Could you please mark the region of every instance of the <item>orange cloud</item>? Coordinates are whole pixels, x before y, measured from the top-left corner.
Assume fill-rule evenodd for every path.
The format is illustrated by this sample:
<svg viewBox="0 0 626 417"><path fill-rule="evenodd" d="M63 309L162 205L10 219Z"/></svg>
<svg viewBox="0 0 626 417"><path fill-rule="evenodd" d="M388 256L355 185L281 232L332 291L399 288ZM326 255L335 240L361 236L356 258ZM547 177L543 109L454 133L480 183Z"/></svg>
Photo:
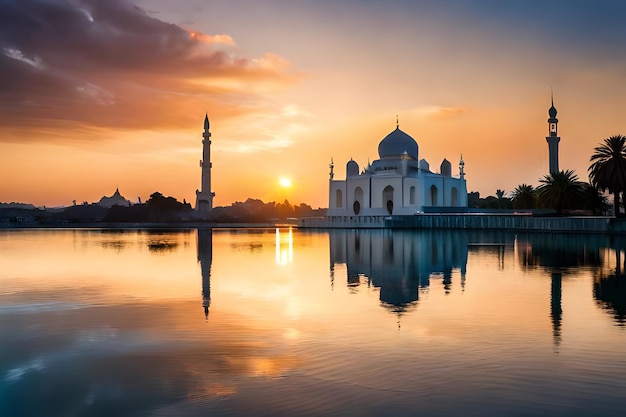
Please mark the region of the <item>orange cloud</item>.
<svg viewBox="0 0 626 417"><path fill-rule="evenodd" d="M190 39L200 42L208 44L220 44L232 46L236 46L235 42L231 36L224 34L208 35L201 32L196 31L188 29Z"/></svg>
<svg viewBox="0 0 626 417"><path fill-rule="evenodd" d="M255 110L255 103L264 101L263 93L278 91L292 84L299 77L288 61L277 55L269 53L257 58L241 57L232 50L219 49L220 45L234 46L235 42L228 34L208 35L156 19L124 0L106 2L46 0L25 0L10 6L0 2L0 21L4 34L0 39L0 141L47 141L51 136L33 134L33 128L51 132L57 124L63 124L65 134L82 129L171 129L189 126L198 120L198 112L209 110L213 117L226 118Z"/></svg>

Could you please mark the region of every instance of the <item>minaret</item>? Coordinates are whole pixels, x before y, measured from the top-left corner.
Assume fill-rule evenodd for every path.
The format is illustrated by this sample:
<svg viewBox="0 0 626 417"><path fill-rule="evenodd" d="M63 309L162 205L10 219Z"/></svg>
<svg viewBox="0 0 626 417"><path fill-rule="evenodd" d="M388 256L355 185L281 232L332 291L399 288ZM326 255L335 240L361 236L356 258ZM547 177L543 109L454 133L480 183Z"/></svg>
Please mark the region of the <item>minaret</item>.
<svg viewBox="0 0 626 417"><path fill-rule="evenodd" d="M546 139L548 143L549 149L549 168L550 174L553 174L559 172L558 155L558 145L560 141L560 138L557 133L558 119L556 118L557 112L553 102L553 95L552 97L552 105L548 111L549 117L548 121L549 129L549 135Z"/></svg>
<svg viewBox="0 0 626 417"><path fill-rule="evenodd" d="M204 131L202 135L203 139L202 141L203 147L203 158L200 162L200 167L202 168L201 179L201 190L196 190L196 210L202 212L207 213L212 210L213 204L213 198L215 194L211 190L211 171L212 165L210 157L211 134L209 130L210 126L208 116L206 113L204 123Z"/></svg>

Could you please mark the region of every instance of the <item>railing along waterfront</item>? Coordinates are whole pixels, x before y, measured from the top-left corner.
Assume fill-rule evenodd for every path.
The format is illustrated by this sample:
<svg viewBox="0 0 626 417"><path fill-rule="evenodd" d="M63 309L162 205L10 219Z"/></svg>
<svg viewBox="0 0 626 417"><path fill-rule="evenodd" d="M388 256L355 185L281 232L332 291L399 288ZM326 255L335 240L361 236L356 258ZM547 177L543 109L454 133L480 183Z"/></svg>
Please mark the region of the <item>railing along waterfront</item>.
<svg viewBox="0 0 626 417"><path fill-rule="evenodd" d="M475 213L454 214L427 213L411 216L332 216L300 219L298 227L305 228L393 228L420 229L490 229L540 231L553 232L580 232L601 233L611 231L611 218L586 216L574 217L534 217L530 215L502 214L485 214Z"/></svg>

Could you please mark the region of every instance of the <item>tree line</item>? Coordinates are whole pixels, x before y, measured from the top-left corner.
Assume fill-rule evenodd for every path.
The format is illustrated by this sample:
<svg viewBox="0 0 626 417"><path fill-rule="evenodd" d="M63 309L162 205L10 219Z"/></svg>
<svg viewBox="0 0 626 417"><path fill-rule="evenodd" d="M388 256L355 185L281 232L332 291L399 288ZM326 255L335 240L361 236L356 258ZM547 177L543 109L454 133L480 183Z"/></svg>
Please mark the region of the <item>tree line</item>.
<svg viewBox="0 0 626 417"><path fill-rule="evenodd" d="M590 165L588 169L589 182L583 182L573 170L564 170L546 175L539 180L540 185L536 187L525 183L519 185L507 196L504 190L498 189L495 196L490 196L484 199L480 199L478 193L469 193L468 198L469 207L509 209L545 209L554 210L557 215L570 214L580 214L605 215L609 209L608 200L604 194L606 192L613 195L613 207L615 216L623 216L622 212L624 197L626 190L626 136L620 135L615 135L605 139L596 147L590 158Z"/></svg>

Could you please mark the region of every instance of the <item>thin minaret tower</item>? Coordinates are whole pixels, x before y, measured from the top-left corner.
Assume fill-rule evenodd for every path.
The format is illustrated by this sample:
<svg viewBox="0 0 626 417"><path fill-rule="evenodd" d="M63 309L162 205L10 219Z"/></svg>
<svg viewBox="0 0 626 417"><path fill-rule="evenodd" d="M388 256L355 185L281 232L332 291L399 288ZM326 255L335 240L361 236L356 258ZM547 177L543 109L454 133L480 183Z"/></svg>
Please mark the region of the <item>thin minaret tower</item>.
<svg viewBox="0 0 626 417"><path fill-rule="evenodd" d="M560 141L560 137L558 135L558 126L557 111L554 105L553 98L553 94L551 94L551 106L548 111L549 117L548 121L549 129L549 135L545 138L548 143L549 151L549 170L550 174L553 174L559 172L558 153L558 145Z"/></svg>
<svg viewBox="0 0 626 417"><path fill-rule="evenodd" d="M211 171L212 165L210 157L211 134L209 130L210 126L208 116L206 113L204 123L204 131L202 135L203 139L202 141L203 147L203 158L200 162L200 166L202 170L201 177L201 189L196 191L196 210L202 212L207 213L213 209L213 198L215 193L211 191Z"/></svg>

